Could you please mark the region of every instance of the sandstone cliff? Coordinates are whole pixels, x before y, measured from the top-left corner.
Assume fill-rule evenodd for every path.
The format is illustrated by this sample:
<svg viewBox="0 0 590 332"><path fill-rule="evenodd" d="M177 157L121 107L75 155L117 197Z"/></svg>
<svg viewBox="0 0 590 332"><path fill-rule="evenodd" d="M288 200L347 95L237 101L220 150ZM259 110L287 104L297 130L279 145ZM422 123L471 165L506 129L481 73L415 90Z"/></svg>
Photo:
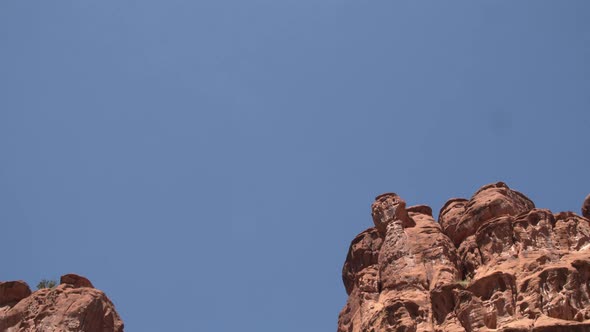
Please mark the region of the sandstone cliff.
<svg viewBox="0 0 590 332"><path fill-rule="evenodd" d="M371 206L374 226L362 232L352 241L343 269L343 281L349 297L338 318L338 332L425 331L554 331L590 331L590 219L590 194L584 202L581 216L571 212L553 213L546 209L538 209L530 199L501 182L482 187L469 199L454 198L442 206L437 223L433 218L431 209L426 206L406 207L405 200L393 193L379 195Z"/></svg>
<svg viewBox="0 0 590 332"><path fill-rule="evenodd" d="M103 292L94 288L89 279L73 274L68 274L61 277L60 284L53 288L45 288L32 293L25 281L16 281L0 282L0 331L13 332L30 332L34 331L45 332L123 332L123 324L112 303Z"/></svg>

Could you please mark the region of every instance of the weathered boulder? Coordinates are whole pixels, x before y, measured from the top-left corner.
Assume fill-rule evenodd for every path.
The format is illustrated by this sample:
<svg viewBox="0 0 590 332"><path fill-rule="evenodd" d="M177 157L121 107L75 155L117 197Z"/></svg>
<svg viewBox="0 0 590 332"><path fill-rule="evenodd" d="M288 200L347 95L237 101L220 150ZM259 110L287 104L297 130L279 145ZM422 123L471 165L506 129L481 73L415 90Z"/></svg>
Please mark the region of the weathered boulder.
<svg viewBox="0 0 590 332"><path fill-rule="evenodd" d="M406 210L406 202L398 195L394 193L386 193L377 196L371 207L373 221L376 228L381 234L385 234L389 224L395 221L399 222L405 227L411 226L412 220L410 219Z"/></svg>
<svg viewBox="0 0 590 332"><path fill-rule="evenodd" d="M31 291L27 283L19 280L19 281L0 282L0 306L2 306L14 304L30 295Z"/></svg>
<svg viewBox="0 0 590 332"><path fill-rule="evenodd" d="M515 216L528 211L534 208L534 203L522 194L509 188L506 184L502 182L488 185L481 187L464 206L463 212L446 209L448 210L444 212L459 213L458 220L454 222L454 227L453 232L448 232L447 234L455 244L458 247L464 239L474 234L481 225L487 221L505 215ZM453 207L459 209L459 201L454 198L455 204L451 204ZM443 219L449 216L441 215Z"/></svg>
<svg viewBox="0 0 590 332"><path fill-rule="evenodd" d="M90 281L86 278L82 276L75 274L67 274L60 277L60 284L69 284L76 288L83 287L87 287L94 288L94 287Z"/></svg>

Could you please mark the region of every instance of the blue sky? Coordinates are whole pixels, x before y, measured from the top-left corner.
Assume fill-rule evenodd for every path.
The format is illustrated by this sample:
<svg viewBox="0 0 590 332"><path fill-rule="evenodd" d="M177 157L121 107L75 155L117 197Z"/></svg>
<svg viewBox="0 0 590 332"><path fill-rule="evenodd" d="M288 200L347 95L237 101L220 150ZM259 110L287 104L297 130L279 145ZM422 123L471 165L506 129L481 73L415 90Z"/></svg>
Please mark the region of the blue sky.
<svg viewBox="0 0 590 332"><path fill-rule="evenodd" d="M436 212L449 197L469 197L480 185L501 180L528 195L539 207L579 212L583 198L590 192L588 172L590 144L590 3L586 1L244 1L76 1L1 1L0 8L0 190L3 258L0 280L24 279L33 287L42 278L55 278L72 271L86 276L113 300L129 331L335 331L338 313L347 298L339 275L350 242L355 235L371 225L370 206L375 194L396 191L410 204L429 204Z"/></svg>

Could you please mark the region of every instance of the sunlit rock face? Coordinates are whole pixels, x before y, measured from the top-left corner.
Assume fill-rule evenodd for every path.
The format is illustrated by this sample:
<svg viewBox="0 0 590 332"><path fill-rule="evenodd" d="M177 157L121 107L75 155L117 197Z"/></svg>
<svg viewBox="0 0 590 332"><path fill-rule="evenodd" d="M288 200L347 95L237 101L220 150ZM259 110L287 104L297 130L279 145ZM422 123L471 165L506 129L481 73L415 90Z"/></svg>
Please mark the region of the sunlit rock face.
<svg viewBox="0 0 590 332"><path fill-rule="evenodd" d="M590 195L582 202L582 217L572 212L553 213L549 210L536 208L533 202L522 194L500 182L481 187L470 199L456 198L449 200L441 209L437 222L432 218L432 209L423 205L406 207L406 202L397 194L389 193L378 196L371 207L374 225L357 236L351 244L343 269L343 279L349 298L339 316L338 332L419 331L590 331L590 221L588 217L590 206Z"/></svg>
<svg viewBox="0 0 590 332"><path fill-rule="evenodd" d="M124 325L113 304L103 292L93 287L91 282L84 277L74 274L68 274L61 277L59 286L51 288L46 288L31 292L28 285L22 281L0 282L0 331L13 332L51 331L70 332L123 332Z"/></svg>

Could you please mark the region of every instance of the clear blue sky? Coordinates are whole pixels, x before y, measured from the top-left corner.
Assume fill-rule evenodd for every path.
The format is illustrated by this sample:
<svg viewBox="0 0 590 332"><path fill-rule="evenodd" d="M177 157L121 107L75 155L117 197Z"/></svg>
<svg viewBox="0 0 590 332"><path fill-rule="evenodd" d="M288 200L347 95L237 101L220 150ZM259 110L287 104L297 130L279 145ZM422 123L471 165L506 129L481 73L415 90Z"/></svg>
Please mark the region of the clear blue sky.
<svg viewBox="0 0 590 332"><path fill-rule="evenodd" d="M337 315L347 297L341 281L341 267L353 236L371 225L370 206L374 196L385 191L396 191L411 204L426 203L437 211L449 197L469 196L481 185L501 179L529 196L539 207L579 212L583 198L590 192L590 1L253 1L85 1L4 1L0 2L0 162L1 280L24 279L33 287L42 278L55 278L72 271L86 276L113 300L129 331L194 331L313 332L336 331Z"/></svg>

